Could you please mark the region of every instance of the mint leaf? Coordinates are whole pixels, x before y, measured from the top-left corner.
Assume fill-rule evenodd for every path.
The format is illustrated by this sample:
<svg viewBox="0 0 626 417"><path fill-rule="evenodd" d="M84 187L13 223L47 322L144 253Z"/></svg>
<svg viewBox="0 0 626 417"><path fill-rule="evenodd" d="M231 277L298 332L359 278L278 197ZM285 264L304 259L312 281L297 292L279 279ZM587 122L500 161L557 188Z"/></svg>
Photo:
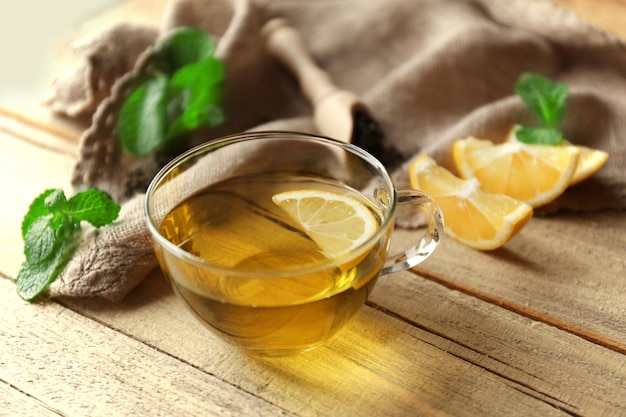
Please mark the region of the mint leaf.
<svg viewBox="0 0 626 417"><path fill-rule="evenodd" d="M20 269L16 282L18 293L23 299L31 301L40 296L57 277L71 258L78 246L76 233L80 228L81 221L87 221L97 227L113 222L118 216L120 208L108 195L100 191L92 189L77 194L68 201L62 190L58 189L51 189L43 192L31 203L22 223L22 232L24 243L24 254L26 259Z"/></svg>
<svg viewBox="0 0 626 417"><path fill-rule="evenodd" d="M210 127L223 123L224 115L219 105L223 94L224 69L221 61L213 56L215 49L215 44L207 34L199 30L185 28L174 32L162 44L152 57L154 62L159 63L145 69L149 79L138 87L126 100L120 110L117 121L117 132L124 151L133 156L143 156L158 152L167 152L176 151L187 144L180 139L188 139L192 131L201 127Z"/></svg>
<svg viewBox="0 0 626 417"><path fill-rule="evenodd" d="M44 261L36 262L29 262L28 260L22 264L16 280L17 290L20 297L27 301L33 301L41 295L57 277L63 270L71 258L77 248L76 242L71 240L63 243L59 249L55 252L53 257Z"/></svg>
<svg viewBox="0 0 626 417"><path fill-rule="evenodd" d="M172 73L186 66L213 56L216 46L212 39L204 32L200 30L189 28L184 28L174 33L164 44L162 50L162 54L169 64Z"/></svg>
<svg viewBox="0 0 626 417"><path fill-rule="evenodd" d="M181 114L173 120L168 135L170 139L190 132L200 127L210 127L223 123L224 115L219 105L223 94L224 69L220 60L213 58L206 58L201 61L188 65L178 71L172 76L170 84L174 95L179 98L177 102L182 110Z"/></svg>
<svg viewBox="0 0 626 417"><path fill-rule="evenodd" d="M68 216L48 214L37 219L27 231L24 241L24 252L27 262L34 263L50 259L61 247L65 242L71 238L74 232L74 224Z"/></svg>
<svg viewBox="0 0 626 417"><path fill-rule="evenodd" d="M565 112L569 90L567 84L563 83L555 83L548 79L538 74L530 73L523 73L517 81L515 88L516 93L520 96L527 106L533 110L547 127L555 127L561 122Z"/></svg>
<svg viewBox="0 0 626 417"><path fill-rule="evenodd" d="M515 134L518 141L528 144L549 145L560 145L563 141L563 135L558 129L537 127L521 127L515 130Z"/></svg>
<svg viewBox="0 0 626 417"><path fill-rule="evenodd" d="M183 107L187 108L192 107L200 107L209 104L215 104L219 103L222 97L223 91L224 69L221 61L215 58L207 58L184 67L177 71L171 78L170 86L175 93L184 96Z"/></svg>
<svg viewBox="0 0 626 417"><path fill-rule="evenodd" d="M55 189L45 198L44 202L45 208L51 212L55 212L67 202L66 196L63 191L59 189Z"/></svg>
<svg viewBox="0 0 626 417"><path fill-rule="evenodd" d="M49 209L46 206L45 202L49 195L55 192L60 191L55 189L47 189L38 196L33 201L30 205L28 210L22 222L21 229L23 239L25 238L27 231L32 224L40 217L50 213Z"/></svg>
<svg viewBox="0 0 626 417"><path fill-rule="evenodd" d="M563 133L557 128L564 116L569 92L568 84L562 83L556 83L538 74L530 73L523 73L518 79L515 86L515 91L529 108L535 112L544 126L542 127L531 127L523 126L516 129L515 136L518 141L529 144L548 145L560 145L563 141Z"/></svg>
<svg viewBox="0 0 626 417"><path fill-rule="evenodd" d="M101 227L114 221L117 217L120 210L120 206L112 200L110 196L107 194L95 189L90 189L77 194L69 200L63 209L64 213L71 215L76 222L85 221L96 227Z"/></svg>
<svg viewBox="0 0 626 417"><path fill-rule="evenodd" d="M118 135L124 151L133 156L142 156L147 155L159 149L166 140L167 125L168 83L167 76L161 75L142 84L124 103L120 111L118 119Z"/></svg>

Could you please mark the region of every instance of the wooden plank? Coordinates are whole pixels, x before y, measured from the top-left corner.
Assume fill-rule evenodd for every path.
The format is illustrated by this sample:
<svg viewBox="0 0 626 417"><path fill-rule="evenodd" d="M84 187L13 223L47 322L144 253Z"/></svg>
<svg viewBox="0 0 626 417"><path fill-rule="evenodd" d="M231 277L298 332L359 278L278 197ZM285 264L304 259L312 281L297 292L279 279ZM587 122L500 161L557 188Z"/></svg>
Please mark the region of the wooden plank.
<svg viewBox="0 0 626 417"><path fill-rule="evenodd" d="M607 31L626 39L626 26L625 22L626 12L626 0L554 0L554 2L560 6L572 9L585 20Z"/></svg>
<svg viewBox="0 0 626 417"><path fill-rule="evenodd" d="M302 416L317 415L453 415L457 416L470 415L618 415L626 402L626 371L623 355L594 344L551 326L542 324L406 272L381 279L369 303L345 329L324 346L299 357L262 360L246 356L226 345L201 326L178 302L160 273L156 272L119 305L94 300L64 301L73 309L160 349L208 373L218 375L228 382Z"/></svg>
<svg viewBox="0 0 626 417"><path fill-rule="evenodd" d="M75 144L71 142L6 117L0 114L0 141L2 145L2 160L0 166L0 175L3 179L0 183L0 194L3 198L3 214L0 218L0 227L3 232L3 237L0 246L0 273L15 277L23 258L20 225L33 199L47 188L62 188L69 196L71 192L70 177L76 158Z"/></svg>
<svg viewBox="0 0 626 417"><path fill-rule="evenodd" d="M58 410L53 410L33 397L16 389L8 384L0 376L0 405L1 415L6 416L35 417L59 417Z"/></svg>
<svg viewBox="0 0 626 417"><path fill-rule="evenodd" d="M578 214L565 213L548 217L532 219L525 229L503 248L492 252L478 252L446 239L438 250L418 270L430 279L536 320L552 325L619 352L626 353L626 250L626 211L614 211ZM411 232L399 230L398 234L408 239Z"/></svg>
<svg viewBox="0 0 626 417"><path fill-rule="evenodd" d="M5 313L0 324L0 357L1 390L10 392L0 402L8 402L7 407L16 411L15 415L25 415L32 411L33 402L38 403L38 409L48 409L56 415L71 415L108 416L115 415L136 416L157 415L172 416L195 415L219 415L230 416L253 415L265 416L292 415L287 411L261 398L179 360L168 354L97 323L54 303L28 304L20 300L15 293L13 282L0 278L0 307Z"/></svg>
<svg viewBox="0 0 626 417"><path fill-rule="evenodd" d="M463 358L535 392L539 392L555 406L577 415L620 415L626 404L626 357L622 354L588 341L550 325L523 316L465 294L417 277L404 279L392 276L381 282L370 298L370 304L386 311L403 320L427 331L441 349Z"/></svg>

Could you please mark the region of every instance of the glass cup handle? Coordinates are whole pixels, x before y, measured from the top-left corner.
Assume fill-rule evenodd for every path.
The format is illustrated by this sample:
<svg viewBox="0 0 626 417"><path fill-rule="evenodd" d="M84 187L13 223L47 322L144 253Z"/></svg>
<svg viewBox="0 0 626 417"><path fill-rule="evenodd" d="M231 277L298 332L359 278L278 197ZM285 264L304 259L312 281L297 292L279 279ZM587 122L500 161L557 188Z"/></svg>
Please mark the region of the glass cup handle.
<svg viewBox="0 0 626 417"><path fill-rule="evenodd" d="M427 214L428 225L427 229L416 244L403 252L387 258L384 266L380 274L380 276L408 269L417 265L427 258L434 250L443 236L444 224L443 216L437 204L427 195L421 191L413 190L398 190L398 205L403 205L407 204L416 205L422 208Z"/></svg>

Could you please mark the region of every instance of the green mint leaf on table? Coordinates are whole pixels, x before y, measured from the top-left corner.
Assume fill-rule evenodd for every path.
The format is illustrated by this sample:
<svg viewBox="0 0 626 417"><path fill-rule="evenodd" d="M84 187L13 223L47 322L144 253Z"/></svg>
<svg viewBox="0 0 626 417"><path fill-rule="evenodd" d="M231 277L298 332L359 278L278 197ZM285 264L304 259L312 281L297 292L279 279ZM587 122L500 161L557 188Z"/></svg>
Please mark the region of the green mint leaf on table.
<svg viewBox="0 0 626 417"><path fill-rule="evenodd" d="M24 252L26 259L29 263L36 263L48 260L55 256L59 249L63 246L64 242L71 238L75 230L75 226L71 219L67 216L61 215L49 214L39 218L33 222L31 226L28 230L24 239Z"/></svg>
<svg viewBox="0 0 626 417"><path fill-rule="evenodd" d="M51 259L39 262L24 262L21 267L18 276L17 284L18 288L18 293L24 300L33 301L37 299L49 286L63 270L67 263L69 262L77 247L76 241L69 241L64 243Z"/></svg>
<svg viewBox="0 0 626 417"><path fill-rule="evenodd" d="M176 142L184 141L192 131L201 127L213 127L223 122L224 116L219 104L223 95L224 85L224 70L222 62L213 56L216 45L206 33L195 29L182 29L170 37L159 49L156 67L151 69L152 77L139 86L124 102L118 116L117 128L120 141L125 152L134 156L144 156L166 149Z"/></svg>
<svg viewBox="0 0 626 417"><path fill-rule="evenodd" d="M569 93L569 88L567 84L563 83L554 82L547 78L535 73L523 73L519 78L515 86L515 90L524 102L538 117L544 127L523 127L516 130L516 138L522 142L532 144L555 145L560 144L564 138L558 127L564 117Z"/></svg>
<svg viewBox="0 0 626 417"><path fill-rule="evenodd" d="M49 194L47 196L44 200L44 205L46 210L50 212L55 212L61 208L67 201L66 197L62 190L55 189Z"/></svg>
<svg viewBox="0 0 626 417"><path fill-rule="evenodd" d="M118 216L121 207L111 199L107 194L95 189L90 189L77 194L68 200L63 210L65 214L69 214L76 222L85 221L91 224L95 227L100 227L112 223Z"/></svg>
<svg viewBox="0 0 626 417"><path fill-rule="evenodd" d="M41 295L62 271L73 255L78 246L76 232L80 230L81 221L87 221L97 228L113 222L117 217L121 208L108 195L100 191L92 189L79 193L68 200L62 190L54 189L49 189L40 194L31 204L22 223L22 235L24 242L24 254L26 258L19 271L16 284L19 295L25 300L32 301Z"/></svg>
<svg viewBox="0 0 626 417"><path fill-rule="evenodd" d="M23 240L25 237L28 229L30 228L31 224L39 218L49 213L49 210L46 206L45 202L49 195L56 192L61 190L48 189L35 198L29 207L28 211L23 220L21 228L22 236Z"/></svg>

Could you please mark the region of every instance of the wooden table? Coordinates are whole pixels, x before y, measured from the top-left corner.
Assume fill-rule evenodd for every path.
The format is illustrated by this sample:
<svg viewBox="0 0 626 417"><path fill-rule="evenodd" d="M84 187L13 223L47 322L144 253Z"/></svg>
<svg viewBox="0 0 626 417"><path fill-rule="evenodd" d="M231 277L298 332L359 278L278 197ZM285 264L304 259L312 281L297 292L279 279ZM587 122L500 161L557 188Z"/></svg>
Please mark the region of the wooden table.
<svg viewBox="0 0 626 417"><path fill-rule="evenodd" d="M3 199L0 295L0 416L218 415L361 416L611 416L626 415L626 212L607 211L593 214L562 214L548 218L535 218L506 248L492 253L477 252L445 239L436 254L418 269L381 280L369 301L347 328L326 345L303 356L277 359L256 359L231 349L200 326L181 306L157 270L120 304L91 300L61 300L29 304L17 297L14 280L23 258L19 225L31 199L49 186L70 189L68 181L76 156L77 128L50 116L43 108L3 102L0 108L0 139L2 143L2 182L0 190ZM561 4L576 9L590 21L626 38L626 0L560 0ZM142 1L125 1L101 14L108 19L121 19L130 10L140 10ZM399 231L398 241L410 239L406 232Z"/></svg>

